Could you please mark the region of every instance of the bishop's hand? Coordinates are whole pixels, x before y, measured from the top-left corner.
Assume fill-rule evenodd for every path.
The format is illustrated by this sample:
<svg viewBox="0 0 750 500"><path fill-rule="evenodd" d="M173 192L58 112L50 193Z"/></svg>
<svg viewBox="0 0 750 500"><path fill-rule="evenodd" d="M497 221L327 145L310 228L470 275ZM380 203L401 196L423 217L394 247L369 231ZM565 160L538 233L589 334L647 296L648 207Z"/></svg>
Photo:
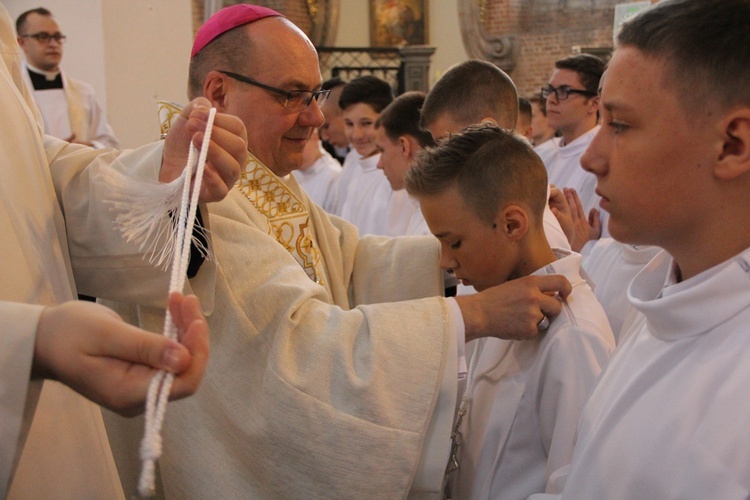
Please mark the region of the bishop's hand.
<svg viewBox="0 0 750 500"><path fill-rule="evenodd" d="M240 119L234 116L222 113L217 113L214 120L206 167L203 178L200 199L202 203L218 201L224 198L239 177L240 169L245 164L247 156L247 133L244 125ZM200 97L190 102L173 122L165 141L160 177L160 182L170 182L181 174L187 162L190 141L199 149L202 142L211 104L207 99Z"/></svg>

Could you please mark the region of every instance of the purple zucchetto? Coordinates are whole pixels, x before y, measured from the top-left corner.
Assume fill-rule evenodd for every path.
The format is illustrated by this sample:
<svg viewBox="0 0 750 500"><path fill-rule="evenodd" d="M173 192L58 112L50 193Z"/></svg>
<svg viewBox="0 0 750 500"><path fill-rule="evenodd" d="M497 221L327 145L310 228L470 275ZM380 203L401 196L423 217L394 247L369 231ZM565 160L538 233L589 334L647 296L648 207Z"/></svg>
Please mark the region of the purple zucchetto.
<svg viewBox="0 0 750 500"><path fill-rule="evenodd" d="M277 16L284 17L283 15L271 9L260 6L245 4L238 4L221 9L208 19L199 30L196 36L191 53L191 59L213 40L222 34L236 27L251 23L264 18Z"/></svg>

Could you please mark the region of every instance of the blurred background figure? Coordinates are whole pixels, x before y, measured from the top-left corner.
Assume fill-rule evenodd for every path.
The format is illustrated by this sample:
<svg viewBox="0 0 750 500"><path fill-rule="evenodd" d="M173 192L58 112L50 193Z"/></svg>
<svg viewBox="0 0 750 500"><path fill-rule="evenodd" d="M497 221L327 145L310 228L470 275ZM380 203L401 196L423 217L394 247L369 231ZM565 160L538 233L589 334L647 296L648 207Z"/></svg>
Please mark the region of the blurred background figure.
<svg viewBox="0 0 750 500"><path fill-rule="evenodd" d="M554 128L550 126L547 117L546 100L542 98L540 93L536 93L527 99L531 107L531 120L532 134L531 136L532 144L536 147L555 137L556 132Z"/></svg>
<svg viewBox="0 0 750 500"><path fill-rule="evenodd" d="M345 133L344 121L341 108L339 106L339 99L346 82L339 77L335 77L323 82L322 89L331 91L328 98L321 107L325 120L324 124L319 128L319 135L325 150L327 151L343 165L344 159L350 150L349 141Z"/></svg>
<svg viewBox="0 0 750 500"><path fill-rule="evenodd" d="M338 178L342 169L341 165L323 146L319 138L318 130L314 130L306 145L302 162L299 169L293 171L292 174L314 202L319 205L327 212L332 213L335 206L335 197Z"/></svg>
<svg viewBox="0 0 750 500"><path fill-rule="evenodd" d="M518 118L515 129L516 133L524 137L530 141L533 141L532 137L533 133L532 122L532 111L530 102L526 99L522 97L517 98L519 102L518 111Z"/></svg>
<svg viewBox="0 0 750 500"><path fill-rule="evenodd" d="M17 40L25 55L25 64L23 75L33 92L34 99L42 114L46 133L70 142L83 144L97 148L109 147L119 148L120 144L107 120L105 112L97 100L92 86L85 82L71 78L61 72L60 65L63 54L63 45L67 38L61 31L59 26L49 10L41 7L24 12L16 21Z"/></svg>

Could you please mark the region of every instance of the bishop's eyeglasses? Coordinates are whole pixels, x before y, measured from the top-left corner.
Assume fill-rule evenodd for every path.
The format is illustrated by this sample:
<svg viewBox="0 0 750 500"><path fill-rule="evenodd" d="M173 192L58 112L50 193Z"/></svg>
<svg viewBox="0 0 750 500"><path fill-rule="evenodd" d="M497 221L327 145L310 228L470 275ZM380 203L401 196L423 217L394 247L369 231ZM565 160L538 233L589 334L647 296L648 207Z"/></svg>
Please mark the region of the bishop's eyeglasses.
<svg viewBox="0 0 750 500"><path fill-rule="evenodd" d="M558 101L566 100L571 94L577 94L590 97L594 97L598 93L585 90L573 89L566 85L562 85L556 88L550 85L548 85L541 88L541 98L546 99L554 93Z"/></svg>
<svg viewBox="0 0 750 500"><path fill-rule="evenodd" d="M33 34L21 35L21 38L32 38L36 39L39 43L45 44L49 43L51 40L55 40L57 43L62 44L66 41L67 37L59 32L52 34L45 32L39 32Z"/></svg>
<svg viewBox="0 0 750 500"><path fill-rule="evenodd" d="M255 86L279 95L285 98L283 105L287 110L294 111L300 111L304 109L315 99L321 107L330 94L330 90L319 90L315 91L305 90L293 90L289 91L270 86L259 82L243 75L227 71L219 70L219 72L241 82Z"/></svg>

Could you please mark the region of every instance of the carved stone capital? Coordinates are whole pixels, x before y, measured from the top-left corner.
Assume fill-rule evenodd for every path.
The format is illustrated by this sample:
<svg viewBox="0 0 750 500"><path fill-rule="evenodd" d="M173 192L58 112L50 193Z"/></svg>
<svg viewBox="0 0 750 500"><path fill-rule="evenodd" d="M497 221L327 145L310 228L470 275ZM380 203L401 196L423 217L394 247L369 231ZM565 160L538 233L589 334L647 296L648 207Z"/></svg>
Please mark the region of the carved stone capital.
<svg viewBox="0 0 750 500"><path fill-rule="evenodd" d="M486 33L481 13L481 3L476 0L459 0L458 5L460 25L464 45L470 57L489 61L507 72L512 71L516 65L517 55L517 47L514 35L490 35Z"/></svg>

